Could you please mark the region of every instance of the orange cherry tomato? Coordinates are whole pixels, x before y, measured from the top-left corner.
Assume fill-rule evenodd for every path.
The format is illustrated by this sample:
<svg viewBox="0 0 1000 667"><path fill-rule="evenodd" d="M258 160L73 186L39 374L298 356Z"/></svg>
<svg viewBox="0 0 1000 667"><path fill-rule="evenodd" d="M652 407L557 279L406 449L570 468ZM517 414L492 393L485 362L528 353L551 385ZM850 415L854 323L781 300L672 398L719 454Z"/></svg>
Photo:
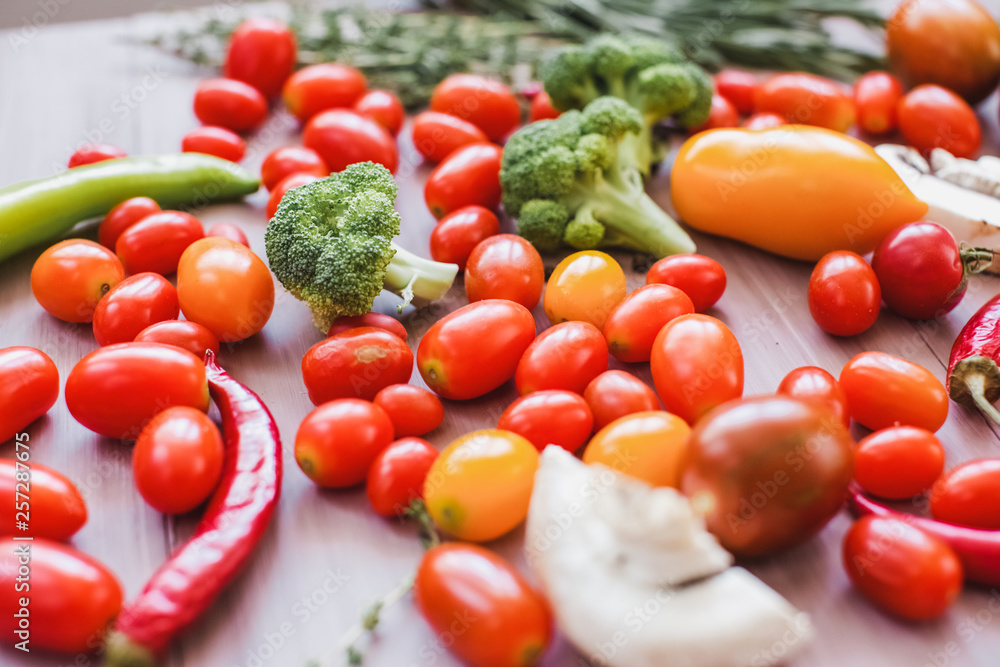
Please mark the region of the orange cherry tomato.
<svg viewBox="0 0 1000 667"><path fill-rule="evenodd" d="M737 127L739 126L739 113L734 105L727 99L719 94L715 94L712 98L709 115L704 123L689 130L690 134L694 134L711 129Z"/></svg>
<svg viewBox="0 0 1000 667"><path fill-rule="evenodd" d="M741 127L754 130L759 130L782 126L788 124L783 115L778 114L771 112L761 112L750 115L743 123Z"/></svg>
<svg viewBox="0 0 1000 667"><path fill-rule="evenodd" d="M692 300L678 288L661 284L648 284L628 294L608 317L604 326L604 335L610 352L615 358L625 362L644 362L650 359L653 343L663 325L678 316L695 312Z"/></svg>
<svg viewBox="0 0 1000 667"><path fill-rule="evenodd" d="M176 271L181 256L187 248L197 240L204 238L204 229L202 224L196 217L184 212L167 210L151 214L122 232L117 241L115 251L122 263L127 274L131 275L146 272L168 275Z"/></svg>
<svg viewBox="0 0 1000 667"><path fill-rule="evenodd" d="M97 144L86 144L78 148L70 157L68 163L68 167L72 168L118 158L127 157L127 153L121 148L107 144L95 143Z"/></svg>
<svg viewBox="0 0 1000 667"><path fill-rule="evenodd" d="M7 442L34 421L48 412L58 399L60 386L58 370L49 356L36 348L16 346L0 349L0 443ZM19 442L23 442L27 436L20 436Z"/></svg>
<svg viewBox="0 0 1000 667"><path fill-rule="evenodd" d="M468 121L482 130L491 141L499 141L511 132L520 122L521 110L517 99L507 86L500 82L476 75L468 74L452 74L439 83L433 92L430 102L430 110L449 114Z"/></svg>
<svg viewBox="0 0 1000 667"><path fill-rule="evenodd" d="M123 202L114 207L105 217L99 226L98 237L100 244L113 251L122 232L129 227L137 223L147 216L160 211L160 207L153 199L146 197L134 197Z"/></svg>
<svg viewBox="0 0 1000 667"><path fill-rule="evenodd" d="M706 256L695 254L679 254L663 258L654 263L647 273L646 285L660 283L679 288L690 298L696 312L704 312L713 306L723 295L727 282L724 268L716 261Z"/></svg>
<svg viewBox="0 0 1000 667"><path fill-rule="evenodd" d="M303 132L303 144L318 153L331 172L338 172L357 162L371 161L381 164L394 173L398 165L398 152L394 138L379 124L348 109L329 109L310 119Z"/></svg>
<svg viewBox="0 0 1000 667"><path fill-rule="evenodd" d="M840 374L840 383L845 393L850 416L856 421L873 430L880 430L897 424L913 426L935 433L945 422L948 412L948 396L941 382L930 371L910 361L882 352L869 351L858 354L845 365Z"/></svg>
<svg viewBox="0 0 1000 667"><path fill-rule="evenodd" d="M133 341L142 330L155 323L176 319L179 313L179 307L177 293L173 285L160 275L153 273L141 273L126 279L113 288L97 305L93 322L93 332L98 344L102 346Z"/></svg>
<svg viewBox="0 0 1000 667"><path fill-rule="evenodd" d="M443 420L444 410L438 397L423 387L406 384L396 384L385 387L375 395L373 402L384 409L393 423L396 437L420 436L430 432L437 428Z"/></svg>
<svg viewBox="0 0 1000 667"><path fill-rule="evenodd" d="M194 98L194 113L203 124L222 127L237 132L244 132L252 130L264 122L268 113L267 101L260 91L248 84L234 79L216 78L203 81L197 88Z"/></svg>
<svg viewBox="0 0 1000 667"><path fill-rule="evenodd" d="M751 114L754 110L754 96L757 85L757 77L752 73L738 70L724 69L714 76L716 92L731 103L740 114Z"/></svg>
<svg viewBox="0 0 1000 667"><path fill-rule="evenodd" d="M451 212L468 205L478 205L492 210L499 206L501 193L499 177L503 149L493 144L473 144L457 149L446 157L430 174L425 185L425 200L432 214L439 219Z"/></svg>
<svg viewBox="0 0 1000 667"><path fill-rule="evenodd" d="M393 442L376 457L370 467L366 484L366 491L372 508L380 515L386 517L401 515L416 500L422 498L423 488L428 471L438 456L437 450L427 442L417 437L405 437Z"/></svg>
<svg viewBox="0 0 1000 667"><path fill-rule="evenodd" d="M308 173L296 173L286 177L279 182L270 193L265 211L268 219L274 217L281 200L285 194L289 190L314 181L319 180L318 176Z"/></svg>
<svg viewBox="0 0 1000 667"><path fill-rule="evenodd" d="M407 341L408 335L404 326L397 320L391 316L376 312L372 312L357 316L342 316L335 319L328 330L327 337L358 327L373 327L387 331L399 337L403 342Z"/></svg>
<svg viewBox="0 0 1000 667"><path fill-rule="evenodd" d="M905 499L919 495L930 489L943 472L945 455L940 441L930 431L910 426L894 426L872 433L861 440L855 451L855 479L864 490L874 495L889 499Z"/></svg>
<svg viewBox="0 0 1000 667"><path fill-rule="evenodd" d="M966 158L974 157L980 146L982 131L974 110L960 97L946 88L931 84L924 84L913 89L903 96L897 107L899 128L908 144L927 154L934 148L943 148L957 157Z"/></svg>
<svg viewBox="0 0 1000 667"><path fill-rule="evenodd" d="M934 518L944 522L986 530L1000 530L1000 459L996 458L970 460L950 470L933 486L930 499L930 509Z"/></svg>
<svg viewBox="0 0 1000 667"><path fill-rule="evenodd" d="M663 411L651 411L631 414L620 418L601 429L591 440L583 454L583 461L588 464L601 463L623 474L645 481L654 486L666 486L677 487L691 429L685 421L676 415Z"/></svg>
<svg viewBox="0 0 1000 667"><path fill-rule="evenodd" d="M316 151L310 148L295 146L285 146L274 150L265 157L261 167L261 179L263 184L268 191L272 191L284 179L294 174L309 174L321 178L329 175L330 171L322 159Z"/></svg>
<svg viewBox="0 0 1000 667"><path fill-rule="evenodd" d="M758 86L755 93L755 106L757 111L779 113L790 123L813 125L845 133L855 121L854 103L839 83L816 75L800 72L789 72L775 75Z"/></svg>
<svg viewBox="0 0 1000 667"><path fill-rule="evenodd" d="M94 242L81 239L70 239L51 246L40 255L33 266L30 279L32 292L40 305L54 317L69 322L91 322L97 305L103 296L125 278L125 272L121 262L113 252Z"/></svg>
<svg viewBox="0 0 1000 667"><path fill-rule="evenodd" d="M289 111L300 120L304 122L323 111L335 108L348 108L353 106L360 100L367 90L366 79L361 72L351 67L334 63L323 63L308 66L294 73L286 80L282 93L284 102Z"/></svg>
<svg viewBox="0 0 1000 667"><path fill-rule="evenodd" d="M609 370L600 374L589 383L584 392L584 397L594 417L594 428L600 430L612 422L624 416L640 412L656 411L661 409L660 402L654 392L648 385L631 374L620 370Z"/></svg>
<svg viewBox="0 0 1000 667"><path fill-rule="evenodd" d="M543 90L542 90L532 98L529 109L529 122L534 122L540 120L558 118L562 113L552 105L550 96Z"/></svg>
<svg viewBox="0 0 1000 667"><path fill-rule="evenodd" d="M382 390L391 385L407 383L412 373L413 365L413 355L409 347L397 336L382 329L371 327L361 327L336 334L314 345L304 356L302 362L302 375L311 401L316 405L340 398L357 398L370 401Z"/></svg>
<svg viewBox="0 0 1000 667"><path fill-rule="evenodd" d="M469 303L489 299L507 299L520 304L530 310L536 306L541 296L544 283L544 269L541 257L536 249L521 236L510 234L500 234L484 239L473 248L465 268L465 289Z"/></svg>
<svg viewBox="0 0 1000 667"><path fill-rule="evenodd" d="M828 253L816 264L810 278L808 290L808 301L810 313L818 326L827 333L838 336L855 336L869 329L877 320L881 306L881 291L875 271L860 255L847 250L839 250Z"/></svg>
<svg viewBox="0 0 1000 667"><path fill-rule="evenodd" d="M361 115L376 122L393 136L397 136L403 124L405 116L405 110L402 103L396 95L390 91L377 89L369 91L355 103L354 110Z"/></svg>
<svg viewBox="0 0 1000 667"><path fill-rule="evenodd" d="M598 251L581 251L568 256L558 264L548 280L544 298L544 309L550 321L554 324L569 321L587 322L602 330L608 316L626 296L626 282L624 272L619 264L608 254Z"/></svg>
<svg viewBox="0 0 1000 667"><path fill-rule="evenodd" d="M268 99L275 97L281 90L283 85L292 73L295 65L297 48L294 33L283 23L263 17L253 17L242 21L230 38L224 66L225 77L242 81L256 88Z"/></svg>
<svg viewBox="0 0 1000 667"><path fill-rule="evenodd" d="M242 160L246 152L246 144L239 135L223 127L206 126L189 131L182 137L181 148L183 152L193 152L211 155L234 162Z"/></svg>
<svg viewBox="0 0 1000 667"><path fill-rule="evenodd" d="M499 233L499 222L497 216L491 211L481 206L473 205L460 208L443 217L431 232L430 241L430 255L435 261L458 264L460 270L464 270L471 254L480 242ZM469 279L467 275L466 280L467 296Z"/></svg>
<svg viewBox="0 0 1000 667"><path fill-rule="evenodd" d="M226 238L249 248L249 242L243 230L237 226L229 223L219 223L206 230L205 237L217 237Z"/></svg>
<svg viewBox="0 0 1000 667"><path fill-rule="evenodd" d="M515 382L518 392L522 396L536 391L556 389L568 391L581 395L589 383L608 368L608 347L604 337L598 329L589 323L571 321L555 325L539 334L524 353L518 364L515 376Z"/></svg>
<svg viewBox="0 0 1000 667"><path fill-rule="evenodd" d="M843 423L845 427L849 427L850 419L845 392L836 378L822 368L807 366L794 369L787 374L780 383L776 393L816 402L821 404L830 411L835 418Z"/></svg>
<svg viewBox="0 0 1000 667"><path fill-rule="evenodd" d="M463 119L449 114L432 111L426 111L417 115L413 120L412 139L415 149L427 160L435 163L440 162L459 148L472 144L488 144L490 139L477 126Z"/></svg>
<svg viewBox="0 0 1000 667"><path fill-rule="evenodd" d="M585 400L580 396L571 392L559 390L546 390L534 392L519 398L509 405L498 421L498 429L519 434L529 441L540 451L550 444L562 447L571 452L575 452L588 440L593 430L593 416Z"/></svg>
<svg viewBox="0 0 1000 667"><path fill-rule="evenodd" d="M171 345L187 351L202 359L207 349L219 356L219 341L211 331L204 326L195 322L174 320L160 322L153 324L139 332L135 338L135 342L147 342Z"/></svg>
<svg viewBox="0 0 1000 667"><path fill-rule="evenodd" d="M855 82L853 91L854 103L856 108L858 125L862 130L871 134L883 134L893 131L897 126L897 105L903 94L903 87L897 78L887 72L873 71L863 75Z"/></svg>
<svg viewBox="0 0 1000 667"><path fill-rule="evenodd" d="M370 402L352 398L329 401L315 408L302 422L296 435L294 449L296 461L305 474L319 486L341 488L353 486L365 480L375 459L393 440L393 426L388 416L382 408Z"/></svg>
<svg viewBox="0 0 1000 667"><path fill-rule="evenodd" d="M35 462L28 463L27 452L23 450L15 450L11 459L0 459L0 497L12 500L0 506L0 534L28 537L37 537L60 541L67 540L83 526L87 519L87 507L79 490L67 477L48 467ZM26 518L29 528L24 530L17 527L17 522ZM30 500L15 497L18 492L29 496ZM24 516L17 516L20 511Z"/></svg>

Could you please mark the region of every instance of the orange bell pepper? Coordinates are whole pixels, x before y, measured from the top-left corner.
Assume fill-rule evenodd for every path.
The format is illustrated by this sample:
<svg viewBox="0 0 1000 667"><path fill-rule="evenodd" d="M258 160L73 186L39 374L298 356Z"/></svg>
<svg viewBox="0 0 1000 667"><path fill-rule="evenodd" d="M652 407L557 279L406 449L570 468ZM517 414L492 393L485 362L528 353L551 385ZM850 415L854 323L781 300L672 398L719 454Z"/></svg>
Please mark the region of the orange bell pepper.
<svg viewBox="0 0 1000 667"><path fill-rule="evenodd" d="M681 147L671 172L671 195L676 212L688 225L702 231L739 240L772 253L796 259L816 261L832 250L849 250L862 254L871 251L885 235L899 226L922 218L928 210L927 204L917 199L893 170L867 144L838 132L810 126L789 125L762 130L716 129L693 136Z"/></svg>

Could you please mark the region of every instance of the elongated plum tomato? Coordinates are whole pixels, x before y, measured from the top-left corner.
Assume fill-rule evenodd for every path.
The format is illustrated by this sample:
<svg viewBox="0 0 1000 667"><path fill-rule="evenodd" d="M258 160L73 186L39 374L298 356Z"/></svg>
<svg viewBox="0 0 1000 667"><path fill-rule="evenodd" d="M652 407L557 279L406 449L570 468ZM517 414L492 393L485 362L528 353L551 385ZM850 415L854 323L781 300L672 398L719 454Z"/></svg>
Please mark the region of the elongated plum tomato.
<svg viewBox="0 0 1000 667"><path fill-rule="evenodd" d="M385 330L399 337L405 343L408 337L406 329L398 320L391 316L375 312L371 312L358 316L342 316L335 319L328 330L327 337L332 336L341 332L360 327L372 327Z"/></svg>
<svg viewBox="0 0 1000 667"><path fill-rule="evenodd" d="M49 356L36 348L16 346L0 349L0 444L8 441L34 421L48 412L58 399L60 386L58 370Z"/></svg>
<svg viewBox="0 0 1000 667"><path fill-rule="evenodd" d="M219 341L212 332L202 325L195 322L174 320L155 323L139 332L135 338L135 342L143 342L160 343L174 346L187 351L200 358L204 357L206 351L211 350L217 357L219 353Z"/></svg>
<svg viewBox="0 0 1000 667"><path fill-rule="evenodd" d="M523 237L512 234L500 234L487 238L476 245L469 256L465 269L465 289L469 303L489 299L506 299L518 303L531 310L536 306L541 296L544 283L544 269L541 257L536 249Z"/></svg>
<svg viewBox="0 0 1000 667"><path fill-rule="evenodd" d="M481 76L469 74L452 74L446 78L434 89L430 102L430 110L449 114L467 120L482 130L491 141L500 141L520 123L521 109L516 97L505 84Z"/></svg>
<svg viewBox="0 0 1000 667"><path fill-rule="evenodd" d="M246 83L234 79L216 78L203 81L194 94L194 114L204 125L219 126L240 133L254 129L266 119L268 111L267 100L257 89Z"/></svg>
<svg viewBox="0 0 1000 667"><path fill-rule="evenodd" d="M742 127L752 130L759 130L782 126L788 124L784 116L773 112L759 112L751 115L743 122Z"/></svg>
<svg viewBox="0 0 1000 667"><path fill-rule="evenodd" d="M849 251L835 251L827 254L816 264L809 281L808 298L810 312L817 325L826 332L838 336L852 336L862 333L872 326L878 317L881 305L881 291L875 272L861 256Z"/></svg>
<svg viewBox="0 0 1000 667"><path fill-rule="evenodd" d="M651 356L651 369L657 391L666 409L692 424L711 409L732 399L739 398L743 394L744 367L742 351L736 338L723 322L707 315L691 314L678 317L665 324L655 339Z"/></svg>
<svg viewBox="0 0 1000 667"><path fill-rule="evenodd" d="M443 217L432 230L430 238L430 255L435 261L458 264L460 271L465 269L469 258L478 244L487 238L499 233L499 222L497 216L490 210L478 205L471 205L456 210ZM470 277L466 276L466 290L468 295ZM539 282L544 282L544 274ZM542 286L539 285L539 298Z"/></svg>
<svg viewBox="0 0 1000 667"><path fill-rule="evenodd" d="M241 228L233 224L227 223L219 223L214 225L205 232L205 237L217 237L226 238L236 242L249 248L250 245L246 235Z"/></svg>
<svg viewBox="0 0 1000 667"><path fill-rule="evenodd" d="M554 324L569 321L581 321L589 323L602 330L608 316L626 296L627 287L624 272L618 262L608 254L598 251L581 251L564 258L555 268L548 281L544 299L544 309L550 321Z"/></svg>
<svg viewBox="0 0 1000 667"><path fill-rule="evenodd" d="M490 139L479 128L466 120L449 114L426 110L415 117L412 126L412 138L415 149L427 160L436 164L458 149L470 144L488 144Z"/></svg>
<svg viewBox="0 0 1000 667"><path fill-rule="evenodd" d="M849 361L841 371L840 382L844 390L850 415L854 420L871 429L878 430L897 424L915 426L935 433L945 422L948 412L948 396L941 382L929 371L916 363L882 352L870 351L858 354Z"/></svg>
<svg viewBox="0 0 1000 667"><path fill-rule="evenodd" d="M845 535L842 554L845 569L854 586L870 601L880 608L902 618L919 621L935 618L944 613L962 590L963 570L960 560L950 546L937 538L901 520L872 516L866 516L855 522Z"/></svg>
<svg viewBox="0 0 1000 667"><path fill-rule="evenodd" d="M668 285L651 284L643 286L627 295L608 317L604 326L604 335L610 352L615 358L625 362L642 362L649 361L654 341L663 325L678 316L695 312L691 299L680 289Z"/></svg>
<svg viewBox="0 0 1000 667"><path fill-rule="evenodd" d="M153 199L146 197L135 197L126 200L115 206L105 217L100 224L98 232L98 239L101 245L113 251L116 246L117 240L124 230L137 223L147 216L160 211L160 207Z"/></svg>
<svg viewBox="0 0 1000 667"><path fill-rule="evenodd" d="M316 344L304 355L302 362L302 375L311 401L316 405L340 398L357 398L370 401L383 389L391 385L407 383L412 373L413 365L413 355L409 347L397 336L382 329L371 327L360 327L330 336Z"/></svg>
<svg viewBox="0 0 1000 667"><path fill-rule="evenodd" d="M855 454L855 479L864 490L874 495L889 499L904 499L919 495L930 489L943 471L945 456L943 447L934 434L923 429L909 426L893 426L870 434L859 442Z"/></svg>
<svg viewBox="0 0 1000 667"><path fill-rule="evenodd" d="M854 101L846 94L843 85L830 79L802 72L788 72L776 75L758 85L755 91L755 109L760 112L773 112L783 115L788 122L822 127L845 133L855 121Z"/></svg>
<svg viewBox="0 0 1000 667"><path fill-rule="evenodd" d="M127 153L122 149L116 146L101 143L93 144L94 143L81 146L70 156L67 167L72 168L118 158L126 157Z"/></svg>
<svg viewBox="0 0 1000 667"><path fill-rule="evenodd" d="M898 124L896 107L903 94L902 84L890 73L874 70L863 75L855 82L853 92L858 124L861 129L870 134L884 134L895 130Z"/></svg>
<svg viewBox="0 0 1000 667"><path fill-rule="evenodd" d="M0 539L0 635L5 645L12 646L23 640L30 640L30 649L88 654L98 647L112 622L121 610L123 597L121 585L109 569L92 557L64 544L37 537L31 542L16 542L9 536ZM30 587L18 586L19 566L30 566ZM16 614L22 609L28 609L30 622L26 634L19 636L19 631L24 631ZM28 600L26 605L21 605L22 599Z"/></svg>
<svg viewBox="0 0 1000 667"><path fill-rule="evenodd" d="M416 437L405 437L393 442L380 453L371 464L367 477L366 490L372 508L381 516L389 517L403 514L413 501L422 498L425 479L430 468L438 456L438 451L426 441Z"/></svg>
<svg viewBox="0 0 1000 667"><path fill-rule="evenodd" d="M757 84L757 78L753 73L738 70L724 69L714 76L715 87L718 94L728 100L740 114L750 114L755 110L754 103L754 95Z"/></svg>
<svg viewBox="0 0 1000 667"><path fill-rule="evenodd" d="M269 319L274 305L274 286L269 269L260 258L248 248L227 238L215 237L202 239L192 244L182 255L177 270L177 290L181 309L187 319L201 324L210 330L220 342L234 342L248 338L261 330Z"/></svg>
<svg viewBox="0 0 1000 667"><path fill-rule="evenodd" d="M632 414L619 418L601 429L591 440L583 454L584 463L601 463L621 473L645 481L654 486L678 486L690 431L688 424L678 416L664 411L652 411Z"/></svg>
<svg viewBox="0 0 1000 667"><path fill-rule="evenodd" d="M213 126L204 126L190 131L182 137L181 148L183 152L201 153L211 155L234 162L242 160L246 152L246 144L240 136L226 128Z"/></svg>
<svg viewBox="0 0 1000 667"><path fill-rule="evenodd" d="M223 71L226 77L245 82L258 90L268 99L275 97L281 90L284 83L292 73L295 65L297 48L294 33L283 23L263 17L254 17L245 20L240 24L230 38Z"/></svg>
<svg viewBox="0 0 1000 667"><path fill-rule="evenodd" d="M151 214L122 232L117 241L115 250L128 275L146 272L168 275L176 271L181 257L186 249L205 235L202 223L195 217L185 212L168 210Z"/></svg>
<svg viewBox="0 0 1000 667"><path fill-rule="evenodd" d="M845 427L849 427L850 419L845 392L836 378L822 368L811 366L807 366L794 369L787 374L780 383L776 393L820 403L832 413L834 417L843 423Z"/></svg>
<svg viewBox="0 0 1000 667"><path fill-rule="evenodd" d="M25 450L14 452L15 459L0 459L0 497L9 498L13 501L0 506L0 533L11 535L39 537L59 541L67 540L83 526L87 519L87 508L81 493L70 480L60 473L44 465L33 462L27 464L17 456ZM21 511L30 517L30 530L26 531L17 528L17 520L25 518L16 516ZM15 498L17 491L24 492L25 487L30 489L30 502L20 503ZM30 478L27 470L26 465L30 465Z"/></svg>
<svg viewBox="0 0 1000 667"><path fill-rule="evenodd" d="M587 385L583 395L594 417L594 428L599 430L614 421L629 414L660 410L660 403L655 393L647 384L628 372L617 370L609 370L600 374Z"/></svg>
<svg viewBox="0 0 1000 667"><path fill-rule="evenodd" d="M296 435L294 449L296 461L305 474L315 483L324 487L343 488L353 486L364 481L374 460L393 440L393 426L388 416L382 408L372 403L358 399L338 399L323 404L313 410L302 422Z"/></svg>
<svg viewBox="0 0 1000 667"><path fill-rule="evenodd" d="M758 396L730 402L715 409L700 420L691 433L680 487L695 508L704 514L708 530L716 536L724 547L738 556L757 557L774 553L804 541L821 529L839 510L846 496L852 473L853 443L846 429L820 406L798 399L782 396Z"/></svg>
<svg viewBox="0 0 1000 667"><path fill-rule="evenodd" d="M40 255L33 266L30 279L32 292L39 304L54 317L69 322L91 322L97 305L103 296L126 276L121 262L111 251L96 243L81 239L70 239L51 246Z"/></svg>
<svg viewBox="0 0 1000 667"><path fill-rule="evenodd" d="M307 121L322 111L337 108L349 108L355 105L368 89L364 75L358 69L335 63L321 63L308 66L294 73L285 83L282 93L283 100L289 111L301 121Z"/></svg>
<svg viewBox="0 0 1000 667"><path fill-rule="evenodd" d="M303 132L303 144L318 153L331 172L340 172L352 163L371 161L382 165L394 173L398 165L398 152L394 138L381 126L374 121L347 109L330 109L313 117L307 124Z"/></svg>
<svg viewBox="0 0 1000 667"><path fill-rule="evenodd" d="M199 358L174 346L155 343L127 343L103 347L87 355L74 367L66 381L65 398L69 411L82 425L103 436L133 441L147 422L164 409L176 405L189 406L204 411L208 410L209 398L204 364Z"/></svg>
<svg viewBox="0 0 1000 667"><path fill-rule="evenodd" d="M587 385L608 367L608 346L601 332L590 323L571 321L553 326L539 334L524 353L516 368L515 381L518 392L522 396L536 391L558 389L582 395Z"/></svg>
<svg viewBox="0 0 1000 667"><path fill-rule="evenodd" d="M424 381L432 391L444 398L459 400L475 398L495 389L514 376L519 361L535 337L535 323L530 311L519 304L505 300L484 300L460 308L434 323L421 340L417 352L417 366Z"/></svg>
<svg viewBox="0 0 1000 667"><path fill-rule="evenodd" d="M420 436L436 429L443 421L444 409L437 396L423 387L401 383L387 386L375 395L373 402L384 409L393 423L396 437ZM410 365L412 369L412 354Z"/></svg>
<svg viewBox="0 0 1000 667"><path fill-rule="evenodd" d="M551 443L572 452L578 450L589 438L593 430L593 416L585 400L578 394L561 390L547 390L536 392L520 397L508 406L498 421L498 428L521 435L534 445L540 452Z"/></svg>
<svg viewBox="0 0 1000 667"><path fill-rule="evenodd" d="M293 174L304 173L321 178L329 175L330 171L323 160L316 151L310 148L295 146L285 146L274 150L264 158L261 168L261 180L267 191L271 191L283 180Z"/></svg>
<svg viewBox="0 0 1000 667"><path fill-rule="evenodd" d="M676 287L685 293L690 299L696 312L704 312L715 304L722 297L727 284L725 271L718 262L706 256L695 254L678 254L658 260L647 272L646 285L660 283Z"/></svg>
<svg viewBox="0 0 1000 667"><path fill-rule="evenodd" d="M478 542L489 541L507 533L521 523L526 517L539 457L538 451L526 438L508 431L493 429L472 432L458 438L443 450L428 472L424 487L424 497L429 513L438 527L460 540Z"/></svg>
<svg viewBox="0 0 1000 667"><path fill-rule="evenodd" d="M426 204L434 216L439 219L451 212L466 206L477 205L493 210L499 206L501 193L499 179L502 154L502 148L493 144L473 144L458 149L446 157L429 175L424 190Z"/></svg>
<svg viewBox="0 0 1000 667"><path fill-rule="evenodd" d="M1000 530L1000 458L991 458L968 461L948 471L932 489L930 500L930 510L935 519L959 525L988 530Z"/></svg>
<svg viewBox="0 0 1000 667"><path fill-rule="evenodd" d="M160 275L153 273L140 273L126 279L113 288L97 305L93 322L93 331L98 344L102 346L133 341L142 330L155 323L176 319L179 313L179 304L176 290L172 284Z"/></svg>
<svg viewBox="0 0 1000 667"><path fill-rule="evenodd" d="M908 144L926 154L936 148L943 148L957 157L970 158L974 156L981 144L982 129L974 110L960 97L947 88L931 84L927 84L915 87L904 95L897 106L898 127Z"/></svg>
<svg viewBox="0 0 1000 667"><path fill-rule="evenodd" d="M392 91L377 89L368 92L355 103L354 110L361 115L372 120L381 126L394 137L399 133L405 118L405 110L401 101Z"/></svg>
<svg viewBox="0 0 1000 667"><path fill-rule="evenodd" d="M544 598L530 587L516 570L499 556L479 546L451 543L434 547L425 554L414 581L415 600L420 613L438 636L455 638L448 648L468 664L483 667L531 667L539 663L551 640L554 625L550 610Z"/></svg>

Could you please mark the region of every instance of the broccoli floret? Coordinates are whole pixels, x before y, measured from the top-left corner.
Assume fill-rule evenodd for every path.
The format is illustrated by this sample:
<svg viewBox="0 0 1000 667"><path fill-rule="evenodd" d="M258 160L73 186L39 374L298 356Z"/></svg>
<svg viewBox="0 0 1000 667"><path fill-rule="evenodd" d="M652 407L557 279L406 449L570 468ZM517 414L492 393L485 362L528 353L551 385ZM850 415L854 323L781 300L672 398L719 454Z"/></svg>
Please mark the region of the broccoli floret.
<svg viewBox="0 0 1000 667"><path fill-rule="evenodd" d="M631 248L660 257L695 250L691 238L644 192L640 161L636 156L644 149L638 139L643 127L642 115L627 103L615 97L599 97L581 111L569 110L556 119L529 124L511 136L505 147L500 176L505 210L517 220L518 232L540 250L547 251L563 246L585 249L609 246Z"/></svg>
<svg viewBox="0 0 1000 667"><path fill-rule="evenodd" d="M404 297L404 305L411 302L420 305L442 298L452 285L458 270L457 265L441 263L421 258L397 246L391 240L400 232L400 217L393 207L398 188L390 172L379 164L366 162L349 165L344 171L287 191L265 231L265 250L271 270L286 289L311 308L316 325L325 332L335 318L348 315L361 315L370 311L375 298L384 288Z"/></svg>

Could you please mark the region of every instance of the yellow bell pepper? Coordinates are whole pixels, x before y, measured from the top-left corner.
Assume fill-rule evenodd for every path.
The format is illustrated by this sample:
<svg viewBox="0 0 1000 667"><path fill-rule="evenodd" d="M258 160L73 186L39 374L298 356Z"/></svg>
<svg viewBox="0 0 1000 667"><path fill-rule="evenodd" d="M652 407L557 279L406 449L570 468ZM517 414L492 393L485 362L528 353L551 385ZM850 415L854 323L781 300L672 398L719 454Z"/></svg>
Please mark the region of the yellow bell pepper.
<svg viewBox="0 0 1000 667"><path fill-rule="evenodd" d="M901 225L921 219L929 207L914 196L897 174L865 143L838 132L810 126L788 125L764 130L716 129L696 134L681 147L671 172L671 197L679 217L694 229L739 240L767 251L790 258L816 261L830 251L846 249L862 254L871 251L886 234Z"/></svg>

